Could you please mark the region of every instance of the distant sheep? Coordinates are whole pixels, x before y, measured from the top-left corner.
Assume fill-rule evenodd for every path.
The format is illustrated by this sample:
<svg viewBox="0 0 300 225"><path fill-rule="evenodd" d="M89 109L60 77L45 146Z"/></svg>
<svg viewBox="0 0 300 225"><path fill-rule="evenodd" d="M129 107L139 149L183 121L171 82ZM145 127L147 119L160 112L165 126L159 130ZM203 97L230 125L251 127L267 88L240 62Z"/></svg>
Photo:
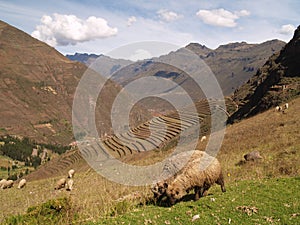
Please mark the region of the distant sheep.
<svg viewBox="0 0 300 225"><path fill-rule="evenodd" d="M74 176L75 172L75 170L74 169L70 169L68 172L68 178L72 178Z"/></svg>
<svg viewBox="0 0 300 225"><path fill-rule="evenodd" d="M223 192L226 192L221 166L218 160L204 152L202 152L202 157L197 158L189 162L185 168L176 177L170 184L166 183L165 186L167 186L166 193L170 204L174 204L175 202L179 200L188 192L194 188L195 194L194 200L198 200L201 197L206 195L209 188L215 183L220 185Z"/></svg>
<svg viewBox="0 0 300 225"><path fill-rule="evenodd" d="M18 185L18 189L19 189L23 188L26 184L26 179L22 179L19 183Z"/></svg>
<svg viewBox="0 0 300 225"><path fill-rule="evenodd" d="M73 187L74 181L73 179L69 179L66 184L66 190L68 191L72 191Z"/></svg>
<svg viewBox="0 0 300 225"><path fill-rule="evenodd" d="M2 179L0 182L0 188L2 188L2 187L6 182L7 180L6 179Z"/></svg>
<svg viewBox="0 0 300 225"><path fill-rule="evenodd" d="M247 161L255 161L263 158L258 151L253 151L249 153L244 155L244 159Z"/></svg>
<svg viewBox="0 0 300 225"><path fill-rule="evenodd" d="M64 188L66 184L66 179L64 178L60 178L62 179L58 180L54 189L57 190Z"/></svg>
<svg viewBox="0 0 300 225"><path fill-rule="evenodd" d="M284 109L280 106L276 106L275 109L275 111L279 112L283 110Z"/></svg>
<svg viewBox="0 0 300 225"><path fill-rule="evenodd" d="M8 180L4 182L3 183L1 188L4 189L13 187L14 182L12 181L14 180Z"/></svg>
<svg viewBox="0 0 300 225"><path fill-rule="evenodd" d="M289 108L289 104L287 103L285 103L284 108L284 109L288 109Z"/></svg>
<svg viewBox="0 0 300 225"><path fill-rule="evenodd" d="M200 142L206 141L207 140L206 136L202 136Z"/></svg>

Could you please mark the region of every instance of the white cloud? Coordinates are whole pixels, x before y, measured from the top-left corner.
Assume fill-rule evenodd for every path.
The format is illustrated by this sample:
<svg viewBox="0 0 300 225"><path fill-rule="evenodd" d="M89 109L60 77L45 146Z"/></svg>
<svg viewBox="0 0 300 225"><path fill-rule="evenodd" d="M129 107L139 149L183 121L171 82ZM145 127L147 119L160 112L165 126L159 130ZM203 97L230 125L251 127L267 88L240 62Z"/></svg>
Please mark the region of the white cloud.
<svg viewBox="0 0 300 225"><path fill-rule="evenodd" d="M167 22L171 22L177 20L181 18L183 18L183 16L174 12L163 9L162 9L158 11L157 12L157 13L160 18L161 19Z"/></svg>
<svg viewBox="0 0 300 225"><path fill-rule="evenodd" d="M58 46L75 45L80 42L84 42L101 38L105 38L116 35L118 31L117 28L112 28L108 25L106 20L102 18L97 18L93 16L89 17L85 20L80 19L74 15L69 15L53 14L53 16L44 15L41 19L41 25L36 26L35 32L34 30L31 35L36 38L47 43L52 46Z"/></svg>
<svg viewBox="0 0 300 225"><path fill-rule="evenodd" d="M128 18L127 22L127 26L131 26L133 23L137 21L136 17L134 16L132 16Z"/></svg>
<svg viewBox="0 0 300 225"><path fill-rule="evenodd" d="M222 8L218 9L210 10L199 10L196 14L204 23L215 26L228 27L236 27L237 25L236 20L243 16L249 16L250 12L246 10L244 10L233 12L228 11Z"/></svg>
<svg viewBox="0 0 300 225"><path fill-rule="evenodd" d="M289 35L293 34L296 28L294 25L290 24L288 24L281 26L281 29L279 31L279 33L285 35Z"/></svg>

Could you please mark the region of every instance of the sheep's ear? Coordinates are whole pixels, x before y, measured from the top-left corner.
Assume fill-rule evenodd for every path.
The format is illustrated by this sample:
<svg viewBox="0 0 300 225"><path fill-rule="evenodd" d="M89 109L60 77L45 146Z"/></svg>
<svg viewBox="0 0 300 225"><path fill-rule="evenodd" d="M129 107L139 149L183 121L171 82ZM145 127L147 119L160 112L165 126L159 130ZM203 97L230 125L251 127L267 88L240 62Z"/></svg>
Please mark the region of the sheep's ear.
<svg viewBox="0 0 300 225"><path fill-rule="evenodd" d="M168 184L166 182L163 184L164 188L168 188Z"/></svg>

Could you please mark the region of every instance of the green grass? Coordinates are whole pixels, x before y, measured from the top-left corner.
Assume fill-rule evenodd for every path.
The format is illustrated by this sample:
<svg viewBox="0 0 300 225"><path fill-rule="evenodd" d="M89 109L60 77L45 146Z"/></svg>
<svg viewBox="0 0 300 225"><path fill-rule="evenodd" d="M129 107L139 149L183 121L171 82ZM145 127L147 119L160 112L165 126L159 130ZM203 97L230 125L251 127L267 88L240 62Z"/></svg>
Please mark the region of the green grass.
<svg viewBox="0 0 300 225"><path fill-rule="evenodd" d="M169 208L167 208L151 205L136 208L130 212L114 217L101 218L98 222L89 224L300 224L300 192L298 191L300 186L300 177L297 178L265 179L261 180L241 181L235 183L231 183L227 188L227 192L223 193L216 186L210 190L211 195L202 198L198 201L181 202ZM199 214L200 218L192 223L192 216Z"/></svg>
<svg viewBox="0 0 300 225"><path fill-rule="evenodd" d="M233 182L227 185L227 193L222 193L219 186L215 186L209 190L209 195L195 202L193 201L180 202L171 207L163 207L151 204L145 205L131 202L126 200L122 202L117 203L106 216L99 217L90 221L87 219L83 220L78 216L76 207L70 198L64 197L50 200L37 206L29 207L25 214L8 217L3 224L98 224L182 224L267 224L300 224L300 192L298 191L300 186L300 177L295 178L278 178L255 180L248 180ZM192 222L192 217L199 214L199 219Z"/></svg>

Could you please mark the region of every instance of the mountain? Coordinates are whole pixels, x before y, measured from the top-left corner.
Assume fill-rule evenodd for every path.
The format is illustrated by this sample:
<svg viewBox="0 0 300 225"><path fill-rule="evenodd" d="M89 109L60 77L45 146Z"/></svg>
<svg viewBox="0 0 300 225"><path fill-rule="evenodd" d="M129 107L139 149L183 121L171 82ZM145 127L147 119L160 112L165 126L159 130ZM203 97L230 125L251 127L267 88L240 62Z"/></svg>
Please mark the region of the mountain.
<svg viewBox="0 0 300 225"><path fill-rule="evenodd" d="M197 43L190 43L185 48L193 52L201 58L210 68L215 75L223 91L224 95L230 95L239 87L255 74L255 71L262 66L271 55L281 50L285 43L279 40L273 40L258 44L249 44L245 42L235 43L231 43L219 46L217 49L213 50ZM129 61L117 59L113 59L106 56L100 55L97 62L101 67L105 76L109 76L123 66L122 70L118 74L118 80L127 80L127 83L139 77L146 76L151 76L159 74L170 78L170 74L174 75L180 73L174 68L155 63L151 63L152 59L140 61L133 63ZM179 50L160 57L164 59L164 61L171 61L174 56L182 51L179 48ZM89 65L90 60L94 60L93 55L89 56L88 54L78 54L78 53L73 56L77 56L75 60L80 60L81 57L89 57L84 61L88 61L87 65ZM130 68L123 68L130 64ZM125 78L121 76L127 76Z"/></svg>
<svg viewBox="0 0 300 225"><path fill-rule="evenodd" d="M286 44L282 50L270 57L266 63L262 66L250 80L236 91L233 96L233 100L239 105L239 110L231 116L230 121L239 120L245 117L248 117L254 115L267 109L283 103L299 95L300 95L300 25L296 30L293 37L288 44Z"/></svg>
<svg viewBox="0 0 300 225"><path fill-rule="evenodd" d="M83 63L88 66L90 66L94 63L93 67L94 66L101 67L101 75L107 77L111 75L120 68L128 65L132 63L134 63L133 62L129 60L119 59L115 59L101 54L101 55L82 53L76 53L73 55L66 55L66 57L73 61L77 61Z"/></svg>
<svg viewBox="0 0 300 225"><path fill-rule="evenodd" d="M24 32L4 22L0 21L0 56L1 60L0 69L0 103L1 107L0 116L0 135L7 135L5 134L25 136L36 141L45 143L50 142L61 144L68 144L73 140L72 127L72 108L75 90L83 74L87 71L87 67L82 63L71 61L53 48L44 43L33 38ZM103 92L102 102L99 99L96 110L96 122L102 124L101 128L109 131L111 126L110 113L111 106L114 99L120 90L119 86L111 82L107 82L106 88ZM143 118L148 113L141 112L139 117ZM88 89L98 84L91 83ZM82 108L81 112L83 116L86 110ZM136 121L133 116L132 123ZM135 111L140 112L139 108ZM100 74L99 80L102 79Z"/></svg>
<svg viewBox="0 0 300 225"><path fill-rule="evenodd" d="M219 46L216 50L210 50L200 45L191 44L185 47L199 55L210 68L215 75L223 91L224 95L228 95L234 92L234 90L238 88L254 75L256 70L263 65L270 56L275 53L281 50L285 43L281 41L277 40L273 40L258 44L249 44L245 42L235 43L231 43L224 45Z"/></svg>
<svg viewBox="0 0 300 225"><path fill-rule="evenodd" d="M73 61L77 61L85 64L88 66L94 62L99 56L102 56L100 55L92 54L82 53L84 54L80 53L74 53L76 54L72 55L67 54L66 57L71 60Z"/></svg>

